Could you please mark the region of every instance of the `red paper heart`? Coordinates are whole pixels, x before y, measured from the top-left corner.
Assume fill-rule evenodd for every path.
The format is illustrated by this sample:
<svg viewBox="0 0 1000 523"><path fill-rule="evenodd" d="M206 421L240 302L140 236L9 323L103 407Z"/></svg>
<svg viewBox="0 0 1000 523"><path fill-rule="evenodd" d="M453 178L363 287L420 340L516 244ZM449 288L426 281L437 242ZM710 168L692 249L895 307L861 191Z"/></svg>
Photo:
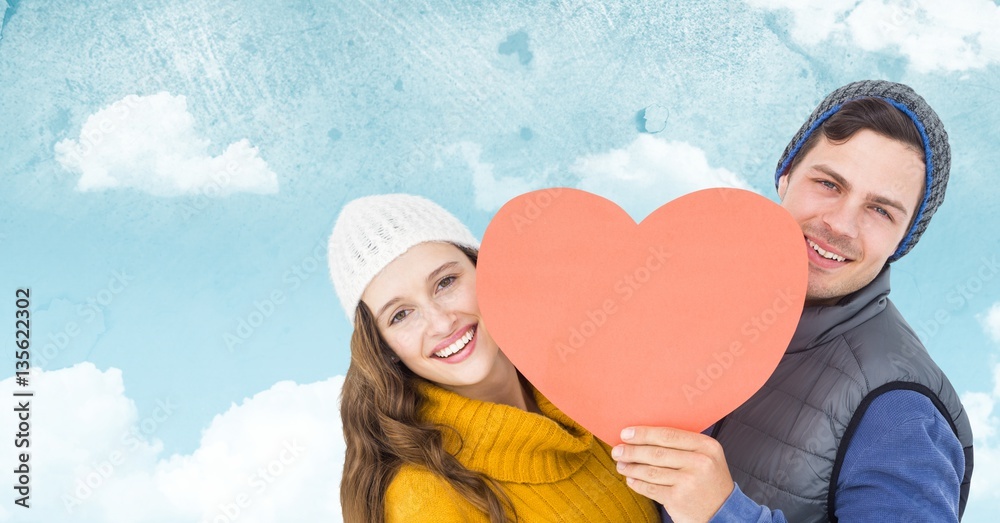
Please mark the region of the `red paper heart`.
<svg viewBox="0 0 1000 523"><path fill-rule="evenodd" d="M796 327L802 309L807 281L807 263L802 232L792 217L778 205L754 193L736 189L711 189L694 192L661 206L637 225L626 212L609 200L574 188L539 190L512 199L499 210L484 234L477 267L478 296L485 326L517 368L554 404L606 442L617 444L621 428L637 425L665 426L702 431L741 404L762 386L778 363Z"/></svg>

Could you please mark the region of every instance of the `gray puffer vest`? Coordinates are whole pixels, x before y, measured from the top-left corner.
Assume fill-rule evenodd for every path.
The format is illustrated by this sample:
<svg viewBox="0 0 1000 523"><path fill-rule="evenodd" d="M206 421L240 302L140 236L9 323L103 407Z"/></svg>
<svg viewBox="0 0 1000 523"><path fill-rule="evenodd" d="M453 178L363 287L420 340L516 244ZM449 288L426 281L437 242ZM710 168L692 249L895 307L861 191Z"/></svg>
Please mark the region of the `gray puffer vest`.
<svg viewBox="0 0 1000 523"><path fill-rule="evenodd" d="M758 393L715 426L712 434L722 443L733 478L748 497L772 509L781 509L789 522L837 521L834 514L836 487L841 464L855 428L871 402L885 391L905 389L926 395L950 423L964 450L966 465L960 495L960 515L965 508L973 466L971 425L957 393L889 299L889 269L888 265L869 285L830 307L806 307L794 336L777 369Z"/></svg>

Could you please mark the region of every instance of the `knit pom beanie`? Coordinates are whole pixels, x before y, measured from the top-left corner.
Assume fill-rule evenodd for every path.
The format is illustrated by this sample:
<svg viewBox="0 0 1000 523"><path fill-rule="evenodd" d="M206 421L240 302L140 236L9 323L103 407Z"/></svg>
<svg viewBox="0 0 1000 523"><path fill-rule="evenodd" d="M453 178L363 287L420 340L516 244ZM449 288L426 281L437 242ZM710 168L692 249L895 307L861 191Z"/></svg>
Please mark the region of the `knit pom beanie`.
<svg viewBox="0 0 1000 523"><path fill-rule="evenodd" d="M895 261L910 251L926 229L933 215L944 200L950 166L950 150L947 134L938 116L925 100L906 85L880 80L866 80L852 83L835 90L823 100L787 146L778 164L775 179L776 187L782 175L810 135L847 102L861 98L880 98L891 104L909 117L914 123L922 139L926 180L925 189L912 225L888 261Z"/></svg>

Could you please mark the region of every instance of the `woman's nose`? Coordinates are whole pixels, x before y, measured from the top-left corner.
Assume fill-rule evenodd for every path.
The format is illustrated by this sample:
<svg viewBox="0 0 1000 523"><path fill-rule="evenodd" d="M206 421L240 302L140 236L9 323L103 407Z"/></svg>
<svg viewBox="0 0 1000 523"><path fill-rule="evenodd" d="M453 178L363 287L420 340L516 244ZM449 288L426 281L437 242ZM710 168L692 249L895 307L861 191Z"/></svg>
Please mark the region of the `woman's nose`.
<svg viewBox="0 0 1000 523"><path fill-rule="evenodd" d="M432 303L424 309L424 318L428 325L428 330L431 335L447 335L454 331L457 317L454 310L436 303Z"/></svg>

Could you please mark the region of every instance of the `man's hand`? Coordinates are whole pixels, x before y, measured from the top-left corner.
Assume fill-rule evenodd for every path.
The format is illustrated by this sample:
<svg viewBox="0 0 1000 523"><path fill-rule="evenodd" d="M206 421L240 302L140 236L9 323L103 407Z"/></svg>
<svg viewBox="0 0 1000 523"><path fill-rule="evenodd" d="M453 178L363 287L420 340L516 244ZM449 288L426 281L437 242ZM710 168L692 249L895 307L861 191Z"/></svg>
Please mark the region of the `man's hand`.
<svg viewBox="0 0 1000 523"><path fill-rule="evenodd" d="M625 476L630 487L637 492L661 503L676 523L689 522L708 522L734 490L734 483L729 472L721 445L714 439L705 435L671 428L635 427L624 429L620 436L625 443L612 448L612 456L618 463L617 470Z"/></svg>

